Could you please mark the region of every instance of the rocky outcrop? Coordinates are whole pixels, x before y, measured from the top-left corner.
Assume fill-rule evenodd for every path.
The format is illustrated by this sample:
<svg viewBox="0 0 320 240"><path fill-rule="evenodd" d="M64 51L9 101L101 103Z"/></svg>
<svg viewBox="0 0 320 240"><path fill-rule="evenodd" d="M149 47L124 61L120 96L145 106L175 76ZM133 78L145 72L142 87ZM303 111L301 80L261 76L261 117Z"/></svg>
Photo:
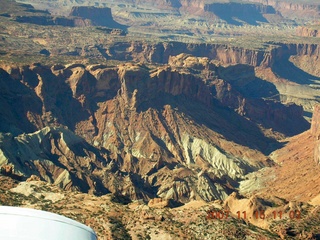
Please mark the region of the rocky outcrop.
<svg viewBox="0 0 320 240"><path fill-rule="evenodd" d="M277 232L280 236L290 236L289 231L282 231L279 233L279 228L284 227L280 224L276 224L275 226L272 226L272 222L285 218L289 218L289 213L291 213L290 218L294 218L304 210L301 210L309 205L301 202L291 201L289 202L281 198L276 197L272 196L266 196L262 197L258 195L254 195L248 198L241 196L234 192L228 196L223 205L224 209L230 211L230 214L233 214L239 218L256 226L266 229L272 229L273 232ZM277 215L281 213L281 217Z"/></svg>
<svg viewBox="0 0 320 240"><path fill-rule="evenodd" d="M254 239L278 239L277 234L284 239L288 238L305 239L314 239L318 230L319 221L317 217L319 213L318 207L299 203L292 203L288 204L282 199L265 200L257 198L251 198L254 207L258 206L269 207L264 205L273 204L277 207L272 210L277 212L277 219L273 221L273 213L258 221L272 223L269 229L264 229L254 226L255 222L248 224L248 220L242 219L245 209L240 205L234 205L236 213L227 215L226 209L221 209L221 204L217 202L206 203L202 201L193 201L183 206L172 208L151 208L141 201L134 201L130 203L118 203L112 193L101 196L92 196L78 192L64 191L48 183L35 181L16 183L7 177L0 176L1 187L0 198L2 204L8 206L18 206L45 210L69 217L85 224L93 228L99 239L117 239L138 238L147 239L154 236L159 239L204 239L208 236L213 239L229 239L243 237ZM290 211L302 208L304 218L297 220L293 220L288 216ZM209 218L216 215L221 216L221 220ZM239 220L237 211L242 212ZM308 228L313 223L316 228ZM280 210L283 218L279 220ZM134 229L134 231L126 230L127 229Z"/></svg>
<svg viewBox="0 0 320 240"><path fill-rule="evenodd" d="M148 204L149 207L152 208L162 208L169 207L169 201L165 199L157 198L153 198L155 199L151 199Z"/></svg>
<svg viewBox="0 0 320 240"><path fill-rule="evenodd" d="M273 6L278 9L287 9L297 11L315 9L317 9L318 4L301 3L297 2L298 3L293 3L293 1L289 1L271 0L248 0L251 2L257 2L262 4L267 5Z"/></svg>
<svg viewBox="0 0 320 240"><path fill-rule="evenodd" d="M320 138L320 106L318 105L317 104L314 108L313 119L312 118L311 129L311 133L318 141Z"/></svg>

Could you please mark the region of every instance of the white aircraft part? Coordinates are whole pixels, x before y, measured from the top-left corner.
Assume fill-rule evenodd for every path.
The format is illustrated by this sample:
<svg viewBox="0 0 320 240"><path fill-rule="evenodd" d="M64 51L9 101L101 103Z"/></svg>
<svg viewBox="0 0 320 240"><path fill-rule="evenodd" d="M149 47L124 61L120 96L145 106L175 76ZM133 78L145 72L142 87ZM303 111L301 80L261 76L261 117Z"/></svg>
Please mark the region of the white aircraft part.
<svg viewBox="0 0 320 240"><path fill-rule="evenodd" d="M7 240L97 240L97 237L94 231L89 227L76 221L60 215L48 212L32 209L16 207L0 206L0 239Z"/></svg>

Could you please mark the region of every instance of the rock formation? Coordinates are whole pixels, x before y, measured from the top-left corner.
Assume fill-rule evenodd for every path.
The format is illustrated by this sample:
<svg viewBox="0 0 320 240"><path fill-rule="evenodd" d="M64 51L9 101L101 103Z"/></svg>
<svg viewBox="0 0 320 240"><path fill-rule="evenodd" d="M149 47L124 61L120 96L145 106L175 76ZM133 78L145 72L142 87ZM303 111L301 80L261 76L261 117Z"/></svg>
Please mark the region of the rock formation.
<svg viewBox="0 0 320 240"><path fill-rule="evenodd" d="M85 66L81 64L55 65L50 68L37 64L21 67L3 66L0 79L1 91L1 132L12 132L1 136L1 164L11 164L15 173L27 177L35 174L48 181L67 189L71 188L98 194L109 192L120 193L133 199L158 197L184 202L194 199L204 199L208 201L225 198L235 182L249 172L268 164L264 154L268 153L270 144L276 145L276 140L267 136L267 128L271 127L282 134L293 134L292 130L300 131L307 127L297 106L286 106L271 101L253 100L251 95L241 95L242 84L247 85L254 80L252 75L239 79L230 74L227 68L218 66L204 59L181 55L174 61L172 57L171 65L154 68L139 64L122 64L116 67L108 67L101 65ZM247 67L239 67L238 73L248 71ZM20 151L12 151L15 145ZM183 63L184 67L179 67L179 62ZM301 126L300 130L295 126Z"/></svg>
<svg viewBox="0 0 320 240"><path fill-rule="evenodd" d="M170 201L159 198L154 198L156 199L151 199L148 204L149 207L152 208L164 208L169 206L169 202Z"/></svg>

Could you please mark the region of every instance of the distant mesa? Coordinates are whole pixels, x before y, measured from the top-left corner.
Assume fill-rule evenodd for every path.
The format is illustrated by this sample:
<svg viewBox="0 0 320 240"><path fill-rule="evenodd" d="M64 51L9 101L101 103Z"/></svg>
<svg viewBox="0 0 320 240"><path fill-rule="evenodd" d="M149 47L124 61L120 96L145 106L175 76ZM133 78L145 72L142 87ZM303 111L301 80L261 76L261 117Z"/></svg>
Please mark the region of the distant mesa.
<svg viewBox="0 0 320 240"><path fill-rule="evenodd" d="M246 3L237 3L233 2L231 3L213 3L204 5L204 10L212 13L221 19L226 21L229 24L237 25L241 25L245 23L252 25L257 25L261 22L269 22L264 16L264 14L277 14L276 10L271 6L264 5L260 4Z"/></svg>
<svg viewBox="0 0 320 240"><path fill-rule="evenodd" d="M193 15L206 15L226 21L228 24L239 25L248 24L253 25L257 25L264 22L269 22L268 18L276 15L281 16L274 6L266 5L258 1L248 1L244 2L238 1L210 1L210 2L203 0L185 1L187 0L168 0L164 1L157 0L152 2L155 5L160 9L169 9L174 8L179 9L180 12L184 12ZM146 4L150 4L150 0L140 0L139 4L145 3ZM137 3L139 1L131 1Z"/></svg>
<svg viewBox="0 0 320 240"><path fill-rule="evenodd" d="M102 8L92 7L87 6L75 7L72 8L70 13L68 17L62 16L55 16L51 15L48 11L44 11L35 9L30 5L23 4L18 6L20 7L20 10L12 14L7 13L5 12L0 14L2 16L11 18L17 22L34 24L41 25L56 25L70 27L77 27L96 26L100 26L99 30L101 30L107 33L117 35L125 35L126 30L127 26L118 23L114 21L111 13L111 9L106 7Z"/></svg>
<svg viewBox="0 0 320 240"><path fill-rule="evenodd" d="M89 6L75 6L74 8L73 6L69 15L71 17L76 17L75 20L75 25L78 26L84 26L88 25L101 26L112 28L126 29L126 26L118 23L114 21L112 16L111 9L107 7L100 8Z"/></svg>

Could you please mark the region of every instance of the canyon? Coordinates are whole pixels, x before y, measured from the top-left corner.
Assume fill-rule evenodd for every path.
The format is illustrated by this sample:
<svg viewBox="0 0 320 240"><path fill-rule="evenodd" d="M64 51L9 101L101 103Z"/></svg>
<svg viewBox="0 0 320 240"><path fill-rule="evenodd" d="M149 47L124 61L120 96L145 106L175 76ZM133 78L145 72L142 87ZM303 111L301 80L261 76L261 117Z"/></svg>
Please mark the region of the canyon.
<svg viewBox="0 0 320 240"><path fill-rule="evenodd" d="M0 204L35 208L59 213L91 226L102 239L318 239L320 234L318 213L320 179L318 174L320 157L319 128L320 51L319 24L315 20L319 15L319 3L311 1L183 1L72 1L51 1L33 0L16 2L9 0L2 0L0 8Z"/></svg>
<svg viewBox="0 0 320 240"><path fill-rule="evenodd" d="M45 175L48 170L40 174L44 180L51 178L50 183L60 179L61 175L70 180L70 171L80 172L81 167L96 169L102 172L113 165L113 171L131 172L138 175L138 181L143 185L157 186L158 173L153 176L152 172L160 172L164 168L167 173L173 171L172 181L173 187L177 182L173 176L182 172L193 175L198 172L208 177L206 172L214 172L215 178L224 178L236 180L247 172L261 166L266 159L262 153L267 152L268 145L276 140L261 133L271 127L279 135L283 134L292 135L293 126L301 126L294 131L300 132L307 129L309 124L302 116L302 108L294 105L283 105L269 101L258 101L243 97L231 84L216 76L204 79L185 72L181 72L172 65L163 68L149 69L145 65L127 64L112 68L105 67L100 65L86 66L76 64L67 66L53 66L49 68L38 64L21 68L13 68L9 66L2 66L1 85L4 90L1 101L2 110L1 132L10 132L15 135L3 136L4 150L2 154L4 164L11 164L10 159L17 159L13 172L27 178L36 172L24 172L22 165L34 165L27 160L35 154L34 159L41 157L45 161L60 156L66 159L57 161L67 164L57 169L50 167L57 159L46 167L51 169L49 176ZM96 159L93 166L83 166L85 159L78 159L78 154L71 150L79 145L85 148L83 158ZM186 199L197 194L192 193L191 186L195 184L191 182L184 187L187 192L178 192L175 200L183 199L181 195L186 194ZM161 196L177 190L169 188L163 191L159 190L157 194ZM26 154L31 151L25 143L38 147L35 153ZM206 167L198 169L194 164L198 161L202 162ZM21 151L14 153L10 148L21 145ZM247 153L244 160L239 153L243 147ZM291 126L288 121L283 125L283 119L294 119ZM40 173L40 166L35 166L31 169ZM201 118L202 112L207 112L208 118ZM207 197L211 199L215 196L213 190ZM70 130L84 139L77 139ZM128 192L132 198L138 198L134 193ZM218 67L212 64L211 67L218 72ZM100 179L98 186L102 186L104 180ZM227 76L227 70L219 70ZM193 61L206 59L189 58ZM19 121L14 121L14 116L18 116ZM69 163L71 157L76 163ZM111 191L106 186L104 192ZM84 177L74 176L75 180ZM97 191L92 185L90 190ZM171 165L172 169L167 169L167 165ZM200 120L203 126L197 125ZM238 131L238 135L234 135L234 131ZM24 133L32 134L24 137ZM187 101L189 108L184 106ZM87 146L85 140L92 146ZM240 126L241 131L235 129ZM103 159L97 158L106 155Z"/></svg>

